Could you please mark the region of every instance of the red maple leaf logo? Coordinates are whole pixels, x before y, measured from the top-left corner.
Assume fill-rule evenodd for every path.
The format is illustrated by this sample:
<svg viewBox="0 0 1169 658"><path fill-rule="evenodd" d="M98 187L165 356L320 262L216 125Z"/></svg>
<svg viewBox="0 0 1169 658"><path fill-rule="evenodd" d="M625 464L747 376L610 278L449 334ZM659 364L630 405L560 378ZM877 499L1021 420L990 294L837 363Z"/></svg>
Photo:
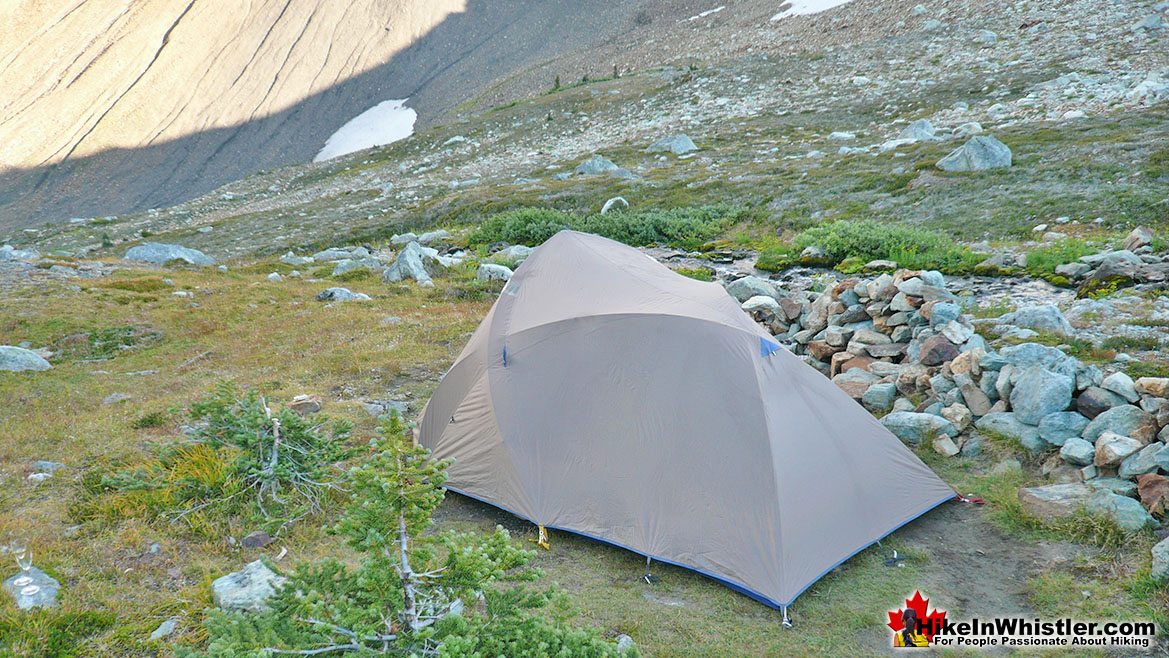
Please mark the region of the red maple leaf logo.
<svg viewBox="0 0 1169 658"><path fill-rule="evenodd" d="M915 591L913 597L905 600L907 608L901 608L896 611L888 611L889 621L887 625L896 633L900 632L905 628L903 617L905 609L913 609L921 622L921 632L931 643L935 634L941 629L946 617L946 611L937 609L929 610L929 599L923 598L920 591Z"/></svg>

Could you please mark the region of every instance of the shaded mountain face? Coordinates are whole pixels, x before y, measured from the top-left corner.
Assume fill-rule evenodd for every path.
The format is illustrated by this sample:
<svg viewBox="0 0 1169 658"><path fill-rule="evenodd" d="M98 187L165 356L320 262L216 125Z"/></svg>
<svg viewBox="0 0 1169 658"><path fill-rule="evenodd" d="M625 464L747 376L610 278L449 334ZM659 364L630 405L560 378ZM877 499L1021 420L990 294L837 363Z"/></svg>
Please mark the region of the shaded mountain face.
<svg viewBox="0 0 1169 658"><path fill-rule="evenodd" d="M514 79L569 53L580 53L636 28L661 7L694 3L539 0L258 0L230 3L205 0L85 1L13 0L0 7L0 229L122 213L178 203L261 169L311 161L332 134L349 120L385 100L409 98L422 126L437 122L461 104L489 92L497 81Z"/></svg>

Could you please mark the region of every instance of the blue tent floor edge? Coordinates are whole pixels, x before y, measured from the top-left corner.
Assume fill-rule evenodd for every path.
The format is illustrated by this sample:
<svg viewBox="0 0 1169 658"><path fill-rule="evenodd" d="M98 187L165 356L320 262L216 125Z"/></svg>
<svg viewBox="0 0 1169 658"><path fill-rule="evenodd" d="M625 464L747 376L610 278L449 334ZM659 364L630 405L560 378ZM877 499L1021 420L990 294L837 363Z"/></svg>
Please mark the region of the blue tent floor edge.
<svg viewBox="0 0 1169 658"><path fill-rule="evenodd" d="M545 528L566 532L650 558L650 559L698 573L774 609L783 609L791 606L798 597L827 574L862 551L877 543L894 532L948 501L958 500L959 496L955 493L931 504L901 522L884 534L856 549L811 580L803 587L787 602L778 602L742 584L699 568L654 555L648 554L617 542L574 529L546 524ZM535 521L504 506L450 486L444 486L446 490L483 503L506 512L531 523Z"/></svg>

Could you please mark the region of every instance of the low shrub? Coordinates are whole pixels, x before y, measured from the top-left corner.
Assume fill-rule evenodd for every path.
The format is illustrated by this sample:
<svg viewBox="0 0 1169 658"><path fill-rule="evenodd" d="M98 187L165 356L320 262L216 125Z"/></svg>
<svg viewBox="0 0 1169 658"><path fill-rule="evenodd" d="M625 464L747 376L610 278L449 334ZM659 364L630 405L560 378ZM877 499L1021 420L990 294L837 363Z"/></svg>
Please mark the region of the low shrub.
<svg viewBox="0 0 1169 658"><path fill-rule="evenodd" d="M673 269L676 273L686 277L705 282L712 282L714 279L714 271L709 268L701 267L696 268L681 268Z"/></svg>
<svg viewBox="0 0 1169 658"><path fill-rule="evenodd" d="M851 258L866 262L879 259L895 261L899 267L911 269L933 269L949 273L969 273L984 257L957 243L947 236L927 230L881 223L869 220L855 221L839 221L810 228L797 235L793 244L797 251L810 246L821 248L829 265L836 265Z"/></svg>
<svg viewBox="0 0 1169 658"><path fill-rule="evenodd" d="M558 210L532 208L510 211L495 215L482 222L471 235L469 241L473 246L500 242L538 246L561 230L570 229L596 234L633 246L664 244L690 250L694 250L714 238L745 215L746 211L738 207L718 205L665 210L621 211L577 217Z"/></svg>
<svg viewBox="0 0 1169 658"><path fill-rule="evenodd" d="M94 469L83 477L81 494L72 511L79 520L115 520L134 517L185 523L194 533L211 535L234 520L243 519L274 529L321 510L322 499L333 487L337 474L333 465L353 453L344 444L352 427L346 422L336 422L327 432L324 417L303 418L287 408L274 413L257 391L242 392L232 384L223 384L208 398L191 406L192 425L187 440L159 446L153 460L103 472Z"/></svg>
<svg viewBox="0 0 1169 658"><path fill-rule="evenodd" d="M1097 249L1093 248L1081 240L1068 239L1059 241L1029 251L1026 256L1026 271L1034 276L1045 278L1053 277L1057 266L1076 261L1081 257L1096 253Z"/></svg>

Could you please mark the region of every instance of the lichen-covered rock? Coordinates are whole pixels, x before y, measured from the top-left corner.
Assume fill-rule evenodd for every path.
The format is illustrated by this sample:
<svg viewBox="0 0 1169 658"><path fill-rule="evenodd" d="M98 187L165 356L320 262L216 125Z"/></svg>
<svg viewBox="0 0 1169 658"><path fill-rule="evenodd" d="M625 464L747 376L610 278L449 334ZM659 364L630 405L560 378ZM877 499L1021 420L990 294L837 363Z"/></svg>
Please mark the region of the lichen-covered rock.
<svg viewBox="0 0 1169 658"><path fill-rule="evenodd" d="M1052 521L1071 516L1084 506L1093 493L1092 489L1081 483L1062 483L1035 487L1021 488L1018 493L1020 504L1027 513L1043 521Z"/></svg>
<svg viewBox="0 0 1169 658"><path fill-rule="evenodd" d="M1091 420L1076 411L1060 411L1045 416L1038 424L1039 435L1049 443L1056 446L1062 446L1068 439L1081 437L1084 430Z"/></svg>
<svg viewBox="0 0 1169 658"><path fill-rule="evenodd" d="M979 171L1000 168L1009 168L1012 164L1012 153L1009 147L994 137L982 135L978 135L971 138L967 143L953 151L937 163L938 168L948 172L960 172Z"/></svg>
<svg viewBox="0 0 1169 658"><path fill-rule="evenodd" d="M882 424L901 440L917 446L927 439L931 441L938 436L944 435L950 437L957 436L958 432L952 423L944 418L932 414L909 412L892 412L881 419Z"/></svg>
<svg viewBox="0 0 1169 658"><path fill-rule="evenodd" d="M1041 438L1037 427L1021 423L1013 412L993 412L984 416L976 422L976 427L985 432L992 432L1008 438L1019 441L1022 446L1032 452L1039 452L1047 448L1048 444Z"/></svg>
<svg viewBox="0 0 1169 658"><path fill-rule="evenodd" d="M1105 432L1109 432L1134 439L1142 444L1146 444L1153 440L1158 430L1154 417L1138 407L1131 405L1125 404L1103 411L1085 427L1082 437L1089 441L1094 442Z"/></svg>
<svg viewBox="0 0 1169 658"><path fill-rule="evenodd" d="M52 368L51 364L33 351L17 347L0 345L0 371L10 371L14 372L29 371L43 371Z"/></svg>
<svg viewBox="0 0 1169 658"><path fill-rule="evenodd" d="M224 576L212 582L212 597L215 604L222 609L231 611L254 612L262 612L269 609L267 601L288 580L273 571L261 560L255 560L242 570Z"/></svg>
<svg viewBox="0 0 1169 658"><path fill-rule="evenodd" d="M1047 415L1067 409L1071 404L1074 391L1074 378L1051 372L1039 366L1030 366L1022 369L1010 394L1011 407L1020 423L1037 426Z"/></svg>
<svg viewBox="0 0 1169 658"><path fill-rule="evenodd" d="M123 257L127 260L133 260L162 265L174 261L181 261L198 266L207 266L215 264L215 260L198 250L172 244L154 243L149 243L130 248Z"/></svg>

